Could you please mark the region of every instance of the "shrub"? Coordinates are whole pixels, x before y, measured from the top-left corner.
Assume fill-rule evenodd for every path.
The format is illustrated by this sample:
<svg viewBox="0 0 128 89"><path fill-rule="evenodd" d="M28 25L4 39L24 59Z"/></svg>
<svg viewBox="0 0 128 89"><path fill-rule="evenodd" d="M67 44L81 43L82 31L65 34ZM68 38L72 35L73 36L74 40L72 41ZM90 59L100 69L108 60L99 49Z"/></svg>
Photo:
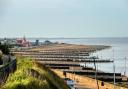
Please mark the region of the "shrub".
<svg viewBox="0 0 128 89"><path fill-rule="evenodd" d="M10 45L4 44L0 44L0 49L4 55L5 54L8 55L10 53L9 46Z"/></svg>
<svg viewBox="0 0 128 89"><path fill-rule="evenodd" d="M52 76L48 71L50 71L50 70L46 68L42 68L36 65L36 63L32 60L29 58L21 57L17 59L17 69L14 73L14 74L9 75L9 76L4 86L3 85L3 89L69 89L65 83L58 77L56 77L57 75ZM28 70L32 70L34 71L29 71L28 73ZM38 74L38 76L34 76L36 75L34 74ZM33 72L31 75L30 72ZM51 71L50 73L52 73ZM33 73L34 75L32 75ZM42 75L42 79L41 77Z"/></svg>

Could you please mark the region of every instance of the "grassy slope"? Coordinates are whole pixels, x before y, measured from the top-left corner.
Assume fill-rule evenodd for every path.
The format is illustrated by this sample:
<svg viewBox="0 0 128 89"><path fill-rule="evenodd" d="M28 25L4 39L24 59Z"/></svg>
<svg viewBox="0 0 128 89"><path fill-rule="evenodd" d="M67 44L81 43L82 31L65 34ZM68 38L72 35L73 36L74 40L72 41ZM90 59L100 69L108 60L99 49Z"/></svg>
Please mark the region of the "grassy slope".
<svg viewBox="0 0 128 89"><path fill-rule="evenodd" d="M56 75L53 73L52 75L52 71L51 71L46 68L47 69L39 67L35 64L36 63L29 58L25 58L21 57L17 59L17 71L16 69L15 73L9 75L11 76L9 76L7 81L3 87L3 89L68 89L68 86ZM37 72L40 76L42 76L41 78L35 77L29 74L28 71L29 70L32 69Z"/></svg>

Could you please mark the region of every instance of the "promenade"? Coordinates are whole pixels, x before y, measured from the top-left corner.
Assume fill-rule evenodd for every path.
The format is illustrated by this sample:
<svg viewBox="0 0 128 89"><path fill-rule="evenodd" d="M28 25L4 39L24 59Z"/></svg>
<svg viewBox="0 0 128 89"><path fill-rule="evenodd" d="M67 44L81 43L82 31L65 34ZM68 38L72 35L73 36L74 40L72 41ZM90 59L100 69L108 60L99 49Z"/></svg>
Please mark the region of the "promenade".
<svg viewBox="0 0 128 89"><path fill-rule="evenodd" d="M76 85L74 85L78 88L76 89L98 89L96 80L88 77L78 75L70 73L67 73L67 78L69 78L73 80L74 80ZM109 83L104 82L104 86L101 86L101 81L98 80L99 89L114 89L114 85ZM55 69L51 70L53 71L59 76L62 78L64 78L63 72L59 70ZM126 89L128 88L118 87L120 86L115 86L115 89Z"/></svg>

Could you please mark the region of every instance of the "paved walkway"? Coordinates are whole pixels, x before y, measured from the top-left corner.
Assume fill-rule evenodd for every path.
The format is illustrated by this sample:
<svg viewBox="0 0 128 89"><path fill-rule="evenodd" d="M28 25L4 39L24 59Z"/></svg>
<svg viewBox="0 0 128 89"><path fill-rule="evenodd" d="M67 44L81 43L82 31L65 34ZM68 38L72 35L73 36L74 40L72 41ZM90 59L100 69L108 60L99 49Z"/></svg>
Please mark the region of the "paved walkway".
<svg viewBox="0 0 128 89"><path fill-rule="evenodd" d="M75 81L76 84L75 85L77 89L98 89L97 87L97 83L96 80L88 77L77 75L69 73L67 73L67 77ZM101 87L101 81L98 81L99 89L110 89L114 89L113 86L114 88L113 84L110 84L105 82L103 87L102 85ZM63 72L59 70L54 69L53 71L59 76L62 78L64 78ZM122 89L127 89L122 87L117 86L116 85L115 89Z"/></svg>

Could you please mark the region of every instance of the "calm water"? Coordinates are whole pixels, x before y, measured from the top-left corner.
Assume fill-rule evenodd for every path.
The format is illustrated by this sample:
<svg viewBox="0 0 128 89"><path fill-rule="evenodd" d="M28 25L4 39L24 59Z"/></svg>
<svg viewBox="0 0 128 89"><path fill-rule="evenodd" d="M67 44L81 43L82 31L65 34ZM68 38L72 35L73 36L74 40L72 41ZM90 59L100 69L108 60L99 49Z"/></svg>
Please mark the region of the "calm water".
<svg viewBox="0 0 128 89"><path fill-rule="evenodd" d="M97 45L108 45L112 46L112 48L104 50L94 53L94 55L98 55L100 58L105 59L112 59L113 57L113 52L114 54L115 64L116 68L116 72L124 74L125 66L125 62L124 58L126 57L128 58L128 38L84 38L80 39L39 39L41 43L42 42L45 40L49 40L53 42L61 42L75 44L82 44ZM113 72L113 63L100 63L98 64L97 65L98 69L104 71L109 72ZM127 71L126 72L128 76L128 59L127 60L127 69L126 67ZM88 66L92 66L92 67L95 65L91 64L87 64ZM35 41L35 39L28 39L31 41ZM114 53L113 51L114 49Z"/></svg>

